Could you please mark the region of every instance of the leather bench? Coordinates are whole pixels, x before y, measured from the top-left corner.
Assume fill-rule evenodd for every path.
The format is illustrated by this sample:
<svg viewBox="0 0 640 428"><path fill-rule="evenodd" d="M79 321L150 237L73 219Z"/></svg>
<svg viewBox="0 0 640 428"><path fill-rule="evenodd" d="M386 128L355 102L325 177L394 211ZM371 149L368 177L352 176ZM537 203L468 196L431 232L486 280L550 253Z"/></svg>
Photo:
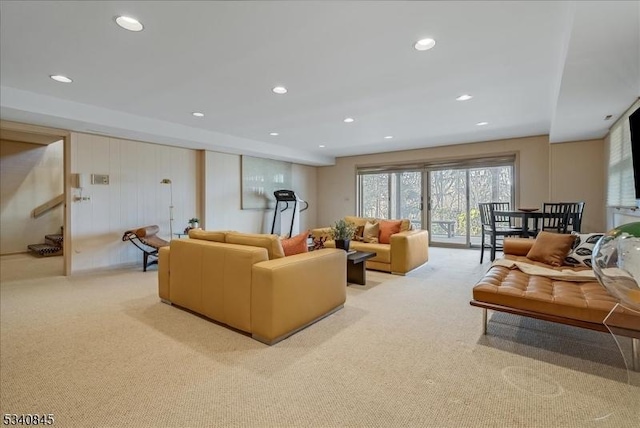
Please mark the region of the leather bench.
<svg viewBox="0 0 640 428"><path fill-rule="evenodd" d="M472 306L483 308L483 333L487 334L487 310L500 311L569 325L604 332L610 332L604 321L619 301L595 280L579 282L528 274L520 270L494 264L473 289L473 300L469 301ZM608 321L609 327L617 334L632 338L633 365L636 370L640 369L639 343L640 335L640 316L626 308L619 306L615 310L615 321ZM504 242L504 260L552 269L558 271L570 269L574 271L591 270L587 268L572 268L567 266L555 267L527 259L526 255L533 244L534 239L508 238Z"/></svg>

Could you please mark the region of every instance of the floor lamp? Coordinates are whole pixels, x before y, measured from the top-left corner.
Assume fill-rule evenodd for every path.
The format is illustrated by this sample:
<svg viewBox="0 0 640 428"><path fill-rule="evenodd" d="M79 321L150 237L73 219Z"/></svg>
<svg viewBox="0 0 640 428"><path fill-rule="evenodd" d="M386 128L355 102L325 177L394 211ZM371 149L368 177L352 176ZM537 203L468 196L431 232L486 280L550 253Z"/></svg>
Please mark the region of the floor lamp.
<svg viewBox="0 0 640 428"><path fill-rule="evenodd" d="M173 207L172 186L172 182L170 179L166 178L161 180L160 184L169 184L170 188L170 204L169 208L170 214L170 235L169 239L171 240L173 237L172 224L174 219L173 218L173 211L174 205Z"/></svg>

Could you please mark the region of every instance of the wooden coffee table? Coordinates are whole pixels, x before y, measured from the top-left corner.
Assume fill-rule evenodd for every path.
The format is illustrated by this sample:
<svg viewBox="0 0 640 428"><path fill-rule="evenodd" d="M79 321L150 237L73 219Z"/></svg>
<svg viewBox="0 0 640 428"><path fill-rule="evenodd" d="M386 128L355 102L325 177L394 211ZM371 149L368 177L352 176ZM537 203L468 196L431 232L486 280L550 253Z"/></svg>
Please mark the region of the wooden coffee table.
<svg viewBox="0 0 640 428"><path fill-rule="evenodd" d="M362 285L366 285L366 272L365 261L376 256L376 253L372 252L366 252L357 251L353 252L349 252L347 256L347 282Z"/></svg>

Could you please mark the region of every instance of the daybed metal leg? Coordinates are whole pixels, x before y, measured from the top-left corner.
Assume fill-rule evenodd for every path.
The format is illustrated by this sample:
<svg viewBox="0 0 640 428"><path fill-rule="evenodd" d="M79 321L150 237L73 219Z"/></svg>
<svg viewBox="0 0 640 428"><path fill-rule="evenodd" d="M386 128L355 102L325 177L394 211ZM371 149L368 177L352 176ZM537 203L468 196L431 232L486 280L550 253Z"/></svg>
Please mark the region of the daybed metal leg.
<svg viewBox="0 0 640 428"><path fill-rule="evenodd" d="M487 333L487 309L485 308L483 308L483 334L486 335Z"/></svg>
<svg viewBox="0 0 640 428"><path fill-rule="evenodd" d="M632 362L633 370L636 371L640 371L640 340L636 338L632 338Z"/></svg>

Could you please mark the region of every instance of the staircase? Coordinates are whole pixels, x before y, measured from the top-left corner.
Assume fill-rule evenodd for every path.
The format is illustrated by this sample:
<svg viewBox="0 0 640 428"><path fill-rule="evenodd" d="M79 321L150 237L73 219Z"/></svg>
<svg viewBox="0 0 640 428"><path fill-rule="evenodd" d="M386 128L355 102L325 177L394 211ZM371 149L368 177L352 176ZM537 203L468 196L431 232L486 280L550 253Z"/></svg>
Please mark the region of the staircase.
<svg viewBox="0 0 640 428"><path fill-rule="evenodd" d="M63 254L63 234L50 234L45 236L45 243L37 244L32 244L28 245L28 249L37 255L46 257L51 256L58 256Z"/></svg>

